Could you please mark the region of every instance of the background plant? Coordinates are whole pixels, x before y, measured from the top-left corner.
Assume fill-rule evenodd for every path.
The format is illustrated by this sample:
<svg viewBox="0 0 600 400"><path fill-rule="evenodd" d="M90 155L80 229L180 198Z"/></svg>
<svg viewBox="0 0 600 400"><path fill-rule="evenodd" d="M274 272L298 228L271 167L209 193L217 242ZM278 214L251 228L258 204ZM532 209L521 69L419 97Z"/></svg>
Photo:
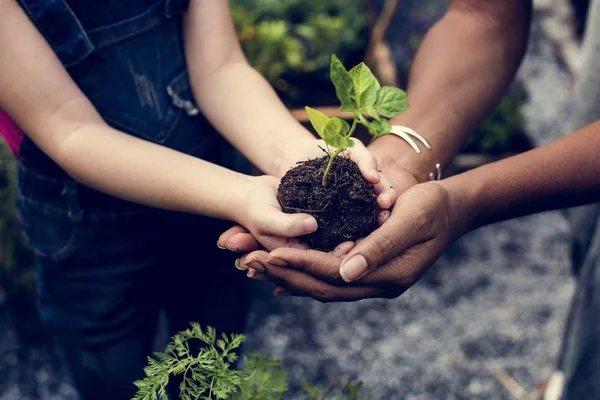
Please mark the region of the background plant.
<svg viewBox="0 0 600 400"><path fill-rule="evenodd" d="M365 50L368 40L367 25L363 0L334 0L325 2L318 0L233 0L231 6L233 19L240 42L249 61L280 93L287 102L294 102L303 92L302 85L294 86L294 79L304 79L307 74L312 76L306 80L326 82L330 54L337 53L343 60Z"/></svg>
<svg viewBox="0 0 600 400"><path fill-rule="evenodd" d="M204 331L198 323L191 323L191 327L174 335L164 351L148 358L148 365L144 370L147 377L134 383L139 390L133 400L168 400L168 384L174 376L181 376L180 391L180 399L185 400L219 399L226 400L282 400L288 390L287 378L288 372L281 362L270 357L256 352L243 358L243 367L240 371L231 367L238 359L237 351L245 339L245 335L235 334L218 336L214 328L209 327ZM349 381L342 388L343 400L364 400L361 393L362 383ZM302 383L304 391L310 400L337 400L337 397L326 397L330 390L323 391L306 383ZM199 342L203 345L197 350L192 350L194 341Z"/></svg>

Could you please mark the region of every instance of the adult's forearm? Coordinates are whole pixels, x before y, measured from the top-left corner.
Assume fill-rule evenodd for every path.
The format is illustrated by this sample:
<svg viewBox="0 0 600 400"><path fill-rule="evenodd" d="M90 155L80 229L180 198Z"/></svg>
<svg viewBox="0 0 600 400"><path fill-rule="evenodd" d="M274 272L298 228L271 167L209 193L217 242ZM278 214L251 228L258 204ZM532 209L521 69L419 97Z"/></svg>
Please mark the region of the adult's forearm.
<svg viewBox="0 0 600 400"><path fill-rule="evenodd" d="M600 125L599 121L550 144L504 160L483 166L448 179L443 184L447 186L450 193L460 193L462 199L467 199L467 213L472 220L470 224L471 229L495 222L544 211L581 205L600 201Z"/></svg>
<svg viewBox="0 0 600 400"><path fill-rule="evenodd" d="M393 123L410 127L425 137L432 144L433 151L426 150L419 155L413 152L404 141L392 134L377 140L371 145L388 160L393 160L411 171L421 181L425 181L436 163L447 164L459 150L474 128L498 102L514 75L523 57L527 42L531 2L524 0L490 1L455 1L451 3L445 16L427 33L412 64L407 91L410 103L410 109L395 119Z"/></svg>

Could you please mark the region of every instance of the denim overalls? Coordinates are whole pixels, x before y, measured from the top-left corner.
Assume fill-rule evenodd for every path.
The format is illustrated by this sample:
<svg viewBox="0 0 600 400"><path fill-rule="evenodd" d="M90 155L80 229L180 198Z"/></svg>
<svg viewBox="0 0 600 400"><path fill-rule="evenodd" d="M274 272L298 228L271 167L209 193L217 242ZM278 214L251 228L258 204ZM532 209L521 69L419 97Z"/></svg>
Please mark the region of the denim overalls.
<svg viewBox="0 0 600 400"><path fill-rule="evenodd" d="M215 246L218 234L228 226L223 222L193 215L156 210L117 199L78 184L37 148L31 140L25 139L20 150L18 209L23 222L24 232L35 252L41 316L61 345L83 399L130 399L135 392L133 381L142 377L147 355L151 354L159 310L165 310L172 331L184 330L191 320L229 332L243 332L247 302L243 277L235 273L232 257ZM182 38L182 17L190 0L19 0L23 8L54 50L73 79L88 97L108 124L126 133L239 171L245 168L243 160L211 127L194 104L185 63Z"/></svg>

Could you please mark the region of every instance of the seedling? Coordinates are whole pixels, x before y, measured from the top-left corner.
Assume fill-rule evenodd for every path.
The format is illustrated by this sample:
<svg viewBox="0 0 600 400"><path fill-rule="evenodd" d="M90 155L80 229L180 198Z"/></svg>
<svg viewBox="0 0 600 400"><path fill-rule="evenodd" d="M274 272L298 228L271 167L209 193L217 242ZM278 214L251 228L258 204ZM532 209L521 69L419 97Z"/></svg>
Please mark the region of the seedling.
<svg viewBox="0 0 600 400"><path fill-rule="evenodd" d="M380 137L390 133L392 126L388 120L408 109L409 105L406 93L402 90L394 87L382 86L367 65L362 62L348 72L337 56L331 55L330 77L341 105L340 110L346 112L351 112L353 116L352 126L339 117L329 117L325 114L310 107L306 107L307 114L314 129L327 145L327 152L330 158L322 179L322 184L325 188L327 182L327 178L335 158L347 149L355 146L351 138L359 124L365 126L370 134L376 137Z"/></svg>
<svg viewBox="0 0 600 400"><path fill-rule="evenodd" d="M352 136L359 125L363 125L372 136L379 137L390 133L393 127L388 120L408 108L407 93L397 88L382 86L368 67L363 62L348 71L334 54L331 59L331 67L330 76L341 104L340 110L351 113L353 117L351 125L341 118L328 116L310 107L305 108L314 128L325 143L327 155L322 157L305 161L287 171L281 180L278 190L278 200L285 213L307 213L316 218L319 227L317 231L302 237L302 241L314 249L329 251L344 241L354 241L371 233L377 226L378 215L380 210L373 188L363 177L356 163L349 158L337 156L355 145Z"/></svg>

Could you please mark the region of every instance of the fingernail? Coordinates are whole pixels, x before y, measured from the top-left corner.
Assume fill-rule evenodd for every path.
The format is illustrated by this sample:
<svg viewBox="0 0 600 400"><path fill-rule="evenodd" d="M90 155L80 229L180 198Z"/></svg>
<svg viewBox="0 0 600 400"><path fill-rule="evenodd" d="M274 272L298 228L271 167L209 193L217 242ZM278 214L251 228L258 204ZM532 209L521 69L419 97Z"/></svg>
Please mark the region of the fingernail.
<svg viewBox="0 0 600 400"><path fill-rule="evenodd" d="M267 262L267 263L275 265L281 267L287 267L288 265L288 263L282 259L270 256L268 256L266 260Z"/></svg>
<svg viewBox="0 0 600 400"><path fill-rule="evenodd" d="M254 270L258 272L263 273L265 272L264 268L260 263L255 260L250 260L252 261L247 261L245 264L246 267L252 270Z"/></svg>
<svg viewBox="0 0 600 400"><path fill-rule="evenodd" d="M246 271L247 269L246 267L241 265L240 260L241 259L236 259L234 263L235 266L238 270L242 271Z"/></svg>
<svg viewBox="0 0 600 400"><path fill-rule="evenodd" d="M274 296L277 297L291 296L291 293L281 288L275 288L273 292Z"/></svg>
<svg viewBox="0 0 600 400"><path fill-rule="evenodd" d="M234 252L239 252L239 249L236 248L226 247L227 250Z"/></svg>
<svg viewBox="0 0 600 400"><path fill-rule="evenodd" d="M380 179L380 175L379 175L378 171L374 170L373 169L370 173L372 176L378 180Z"/></svg>
<svg viewBox="0 0 600 400"><path fill-rule="evenodd" d="M303 220L303 226L304 228L307 233L312 233L316 231L318 226L316 220L312 217L308 217Z"/></svg>
<svg viewBox="0 0 600 400"><path fill-rule="evenodd" d="M349 283L359 278L366 272L368 265L367 261L363 255L357 254L346 261L342 265L340 269L340 274L345 282Z"/></svg>
<svg viewBox="0 0 600 400"><path fill-rule="evenodd" d="M217 247L222 250L227 250L227 248L220 245L218 241L217 243Z"/></svg>

